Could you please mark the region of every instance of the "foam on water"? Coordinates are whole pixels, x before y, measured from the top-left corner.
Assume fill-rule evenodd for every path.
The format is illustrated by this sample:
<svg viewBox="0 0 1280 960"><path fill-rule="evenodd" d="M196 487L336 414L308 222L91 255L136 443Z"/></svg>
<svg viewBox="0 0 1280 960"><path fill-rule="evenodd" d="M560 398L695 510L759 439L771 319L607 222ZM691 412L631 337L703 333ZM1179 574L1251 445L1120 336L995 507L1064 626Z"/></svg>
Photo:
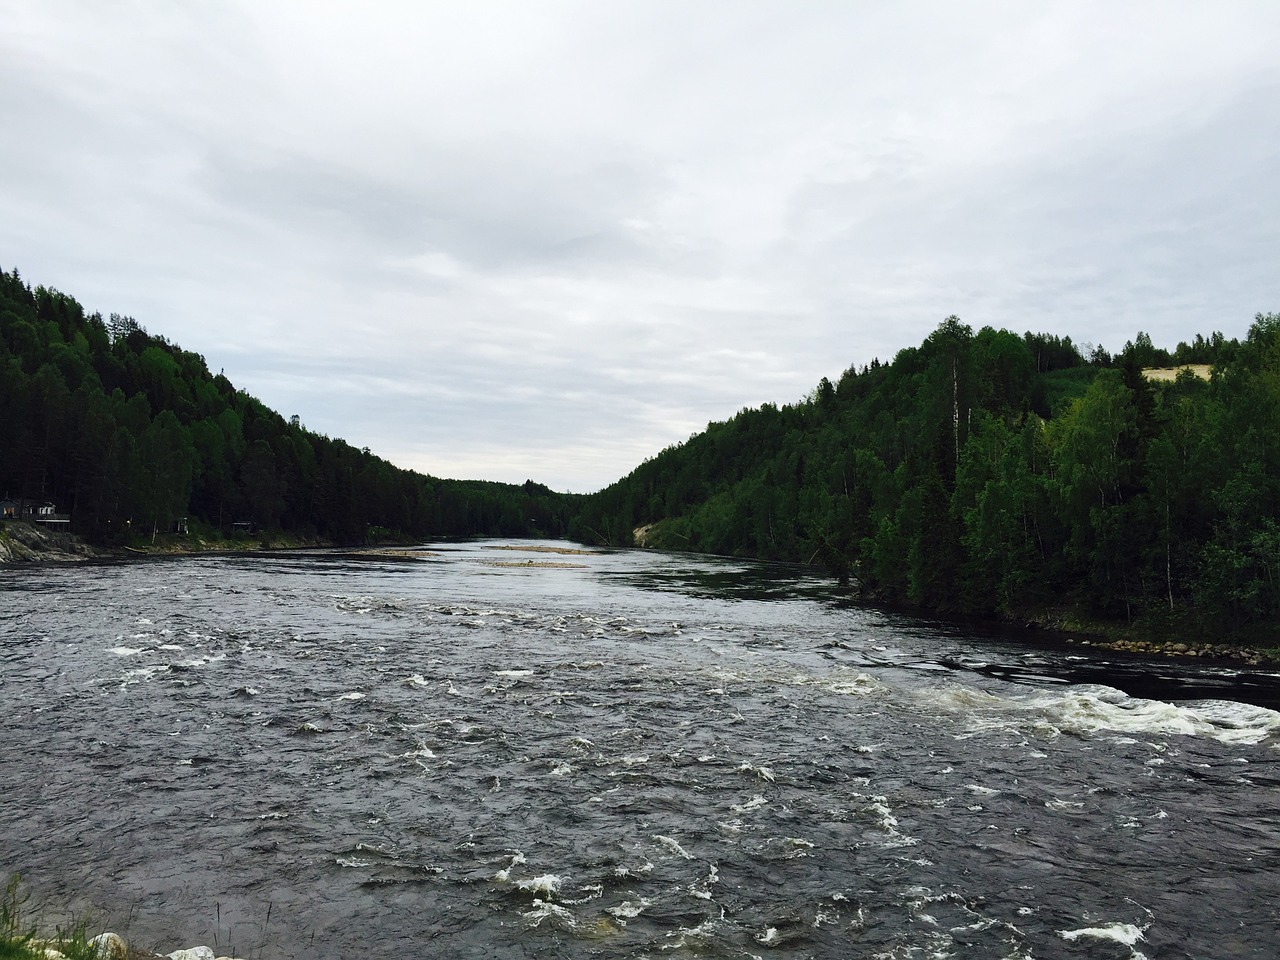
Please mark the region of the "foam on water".
<svg viewBox="0 0 1280 960"><path fill-rule="evenodd" d="M199 657L184 661L174 663L172 666L183 669L198 669L212 663L216 663L226 659L226 654L218 654Z"/></svg>
<svg viewBox="0 0 1280 960"><path fill-rule="evenodd" d="M510 881L511 870L517 866L526 864L527 860L522 852L517 850L510 854L508 865L495 873L494 878L496 881L505 883Z"/></svg>
<svg viewBox="0 0 1280 960"><path fill-rule="evenodd" d="M781 937L776 927L769 927L763 933L756 936L756 941L766 946L775 946L781 942Z"/></svg>
<svg viewBox="0 0 1280 960"><path fill-rule="evenodd" d="M1176 703L1133 697L1115 688L1091 684L1004 697L962 686L949 686L924 693L937 707L968 715L972 732L1028 722L1034 734L1053 737L1062 733L1087 734L1111 732L1127 735L1204 737L1224 743L1251 745L1266 742L1280 744L1280 711L1238 702L1207 700Z"/></svg>
<svg viewBox="0 0 1280 960"><path fill-rule="evenodd" d="M548 899L558 893L565 880L562 876L553 874L547 874L519 881L515 885L521 890L533 893Z"/></svg>
<svg viewBox="0 0 1280 960"><path fill-rule="evenodd" d="M1070 942L1083 938L1110 941L1132 948L1129 960L1147 960L1145 954L1133 948L1138 943L1146 939L1144 929L1130 923L1112 923L1102 926L1058 931L1059 936Z"/></svg>
<svg viewBox="0 0 1280 960"><path fill-rule="evenodd" d="M746 813L764 806L769 802L766 798L757 794L744 803L732 805L730 809L736 813Z"/></svg>
<svg viewBox="0 0 1280 960"><path fill-rule="evenodd" d="M1057 720L1062 729L1080 733L1092 733L1100 731L1164 735L1204 736L1225 743L1256 744L1274 736L1280 729L1280 713L1265 708L1236 703L1204 701L1177 704L1132 697L1112 688L1100 686L1082 686L1060 694L1040 694L1025 701L1025 709L1042 711Z"/></svg>
<svg viewBox="0 0 1280 960"><path fill-rule="evenodd" d="M577 926L577 921L572 912L566 908L550 902L535 898L531 909L522 914L529 922L529 928L536 928L549 919L558 921L566 927L571 929Z"/></svg>
<svg viewBox="0 0 1280 960"><path fill-rule="evenodd" d="M117 678L122 687L142 682L149 682L158 675L170 673L170 667L166 664L157 664L127 671ZM93 681L99 683L108 681Z"/></svg>
<svg viewBox="0 0 1280 960"><path fill-rule="evenodd" d="M625 926L627 921L637 918L647 908L651 906L651 901L642 897L635 900L627 900L620 904L606 908L606 912L610 913L620 925Z"/></svg>
<svg viewBox="0 0 1280 960"><path fill-rule="evenodd" d="M1044 806L1048 809L1058 811L1080 810L1084 808L1085 804L1079 801L1070 801L1058 798L1055 798L1051 800L1045 801Z"/></svg>
<svg viewBox="0 0 1280 960"><path fill-rule="evenodd" d="M664 847L674 854L686 860L690 860L694 859L692 855L687 852L679 842L670 836L655 834L653 838L659 842Z"/></svg>

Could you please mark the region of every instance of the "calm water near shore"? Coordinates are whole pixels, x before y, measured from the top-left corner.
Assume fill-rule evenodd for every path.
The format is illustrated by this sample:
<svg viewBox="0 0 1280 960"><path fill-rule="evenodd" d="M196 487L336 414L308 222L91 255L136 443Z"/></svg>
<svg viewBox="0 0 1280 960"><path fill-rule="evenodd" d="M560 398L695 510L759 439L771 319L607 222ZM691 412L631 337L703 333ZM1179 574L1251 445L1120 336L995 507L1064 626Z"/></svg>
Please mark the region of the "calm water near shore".
<svg viewBox="0 0 1280 960"><path fill-rule="evenodd" d="M1205 662L1152 661L913 619L843 605L823 582L784 568L632 550L580 556L503 550L481 542L435 546L425 559L311 553L0 569L0 870L20 872L40 900L111 911L113 929L163 952L200 942L243 957L326 958L348 955L486 957L1267 958L1280 955L1280 673Z"/></svg>

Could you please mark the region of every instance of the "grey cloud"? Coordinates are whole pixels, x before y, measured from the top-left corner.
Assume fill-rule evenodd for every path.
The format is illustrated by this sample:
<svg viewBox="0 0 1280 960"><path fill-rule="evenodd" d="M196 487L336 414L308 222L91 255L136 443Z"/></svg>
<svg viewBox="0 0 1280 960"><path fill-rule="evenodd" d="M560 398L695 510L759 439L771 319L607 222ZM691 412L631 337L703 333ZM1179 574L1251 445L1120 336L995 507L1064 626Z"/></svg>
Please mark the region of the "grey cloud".
<svg viewBox="0 0 1280 960"><path fill-rule="evenodd" d="M1158 20L1112 4L1030 7L918 3L900 7L737 5L729 12L681 4L422 6L357 15L298 4L143 4L124 10L56 0L16 10L0 38L0 124L20 132L0 153L0 260L101 310L126 312L206 359L281 412L427 472L456 471L584 489L613 480L647 456L745 405L798 400L821 378L917 342L951 312L974 324L1051 330L1115 348L1141 328L1164 344L1218 327L1238 336L1257 310L1278 309L1276 164L1280 70L1263 39L1280 27L1280 8L1170 5Z"/></svg>
<svg viewBox="0 0 1280 960"><path fill-rule="evenodd" d="M573 160L498 142L481 149L442 144L422 152L422 174L410 182L397 182L369 170L353 169L314 156L289 154L266 157L210 157L199 184L218 204L300 230L407 256L420 251L443 252L476 268L491 270L525 269L547 263L559 269L582 270L601 263L641 261L655 256L622 222L650 208L662 177L638 164L609 159Z"/></svg>

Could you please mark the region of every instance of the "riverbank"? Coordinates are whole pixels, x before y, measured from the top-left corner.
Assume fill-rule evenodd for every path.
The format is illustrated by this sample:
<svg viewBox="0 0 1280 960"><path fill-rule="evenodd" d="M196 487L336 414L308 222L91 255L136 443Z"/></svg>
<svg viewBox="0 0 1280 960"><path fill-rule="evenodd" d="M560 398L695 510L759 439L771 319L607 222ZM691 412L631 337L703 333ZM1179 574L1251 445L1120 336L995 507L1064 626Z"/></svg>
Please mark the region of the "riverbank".
<svg viewBox="0 0 1280 960"><path fill-rule="evenodd" d="M88 544L80 538L69 532L27 522L8 520L0 524L0 563L55 562L79 562L105 556L104 552Z"/></svg>
<svg viewBox="0 0 1280 960"><path fill-rule="evenodd" d="M280 534L263 534L255 537L245 537L229 539L219 538L207 539L193 535L171 535L159 537L155 542L144 541L121 548L124 555L139 556L175 556L228 553L247 553L280 550L331 548L337 545L324 538L309 538Z"/></svg>
<svg viewBox="0 0 1280 960"><path fill-rule="evenodd" d="M68 939L16 938L0 940L0 955L9 960L241 960L235 957L217 955L211 948L204 945L179 949L167 954L160 954L128 943L115 933L107 932L91 938L75 937Z"/></svg>
<svg viewBox="0 0 1280 960"><path fill-rule="evenodd" d="M0 564L80 562L97 559L124 559L143 556L173 556L334 547L333 542L320 538L309 538L280 534L261 534L253 537L223 538L219 537L207 538L196 535L161 535L154 540L141 540L132 544L116 547L101 547L90 544L73 533L23 521L0 522Z"/></svg>
<svg viewBox="0 0 1280 960"><path fill-rule="evenodd" d="M65 927L57 927L57 933L51 937L41 934L31 914L29 894L22 889L21 878L15 874L0 889L0 958L7 960L239 960L234 957L216 956L214 950L206 946L182 948L163 955L131 942L116 933L105 931L92 936L90 930L100 927L88 920L82 919Z"/></svg>
<svg viewBox="0 0 1280 960"><path fill-rule="evenodd" d="M1059 635L1069 644L1148 656L1212 659L1237 662L1247 666L1280 666L1280 647L1236 640L1223 641L1199 636L1193 636L1154 622L1120 623L1091 617L1077 610L1060 608L1052 610L1024 610L1008 616L1006 622L1020 624L1027 628Z"/></svg>
<svg viewBox="0 0 1280 960"><path fill-rule="evenodd" d="M1146 655L1156 655L1169 657L1206 658L1236 661L1248 666L1280 665L1280 650L1272 648L1252 647L1233 644L1189 643L1178 641L1123 640L1086 639L1082 640L1070 639L1066 641L1088 647L1094 647Z"/></svg>
<svg viewBox="0 0 1280 960"><path fill-rule="evenodd" d="M1106 650L1148 657L1219 660L1251 667L1280 667L1280 637L1265 631L1256 631L1250 635L1232 634L1225 629L1216 637L1205 636L1203 630L1188 630L1186 620L1171 615L1167 621L1150 618L1129 623L1095 617L1081 607L1067 603L1050 606L1025 606L984 617L966 617L955 614L945 614L923 607L887 602L872 593L854 588L849 592L854 601L897 613L929 619L951 620L999 630L1011 630L1033 644L1035 634L1043 635L1047 644L1068 644L1096 650Z"/></svg>

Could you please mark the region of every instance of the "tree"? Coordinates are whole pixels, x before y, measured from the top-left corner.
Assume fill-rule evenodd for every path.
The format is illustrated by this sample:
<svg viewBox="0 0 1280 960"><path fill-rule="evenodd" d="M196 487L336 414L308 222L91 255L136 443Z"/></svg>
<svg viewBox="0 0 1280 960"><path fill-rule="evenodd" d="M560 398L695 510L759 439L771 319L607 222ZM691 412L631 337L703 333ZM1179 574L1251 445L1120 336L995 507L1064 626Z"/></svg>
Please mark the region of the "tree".
<svg viewBox="0 0 1280 960"><path fill-rule="evenodd" d="M260 439L251 446L242 464L240 473L244 506L248 513L259 526L270 529L277 528L284 508L284 485L277 471L275 454L266 440Z"/></svg>
<svg viewBox="0 0 1280 960"><path fill-rule="evenodd" d="M1061 514L1071 534L1067 544L1068 558L1087 576L1094 601L1106 610L1118 604L1131 616L1130 608L1134 551L1141 549L1140 530L1134 526L1132 512L1127 509L1126 492L1131 486L1136 463L1131 457L1137 435L1137 414L1132 394L1119 371L1105 370L1094 379L1084 397L1076 401L1055 424L1051 434L1059 480Z"/></svg>
<svg viewBox="0 0 1280 960"><path fill-rule="evenodd" d="M161 411L142 433L137 446L140 471L134 482L136 503L143 518L149 521L152 540L158 531L168 529L173 521L187 515L196 453L190 437L171 410L166 409Z"/></svg>

